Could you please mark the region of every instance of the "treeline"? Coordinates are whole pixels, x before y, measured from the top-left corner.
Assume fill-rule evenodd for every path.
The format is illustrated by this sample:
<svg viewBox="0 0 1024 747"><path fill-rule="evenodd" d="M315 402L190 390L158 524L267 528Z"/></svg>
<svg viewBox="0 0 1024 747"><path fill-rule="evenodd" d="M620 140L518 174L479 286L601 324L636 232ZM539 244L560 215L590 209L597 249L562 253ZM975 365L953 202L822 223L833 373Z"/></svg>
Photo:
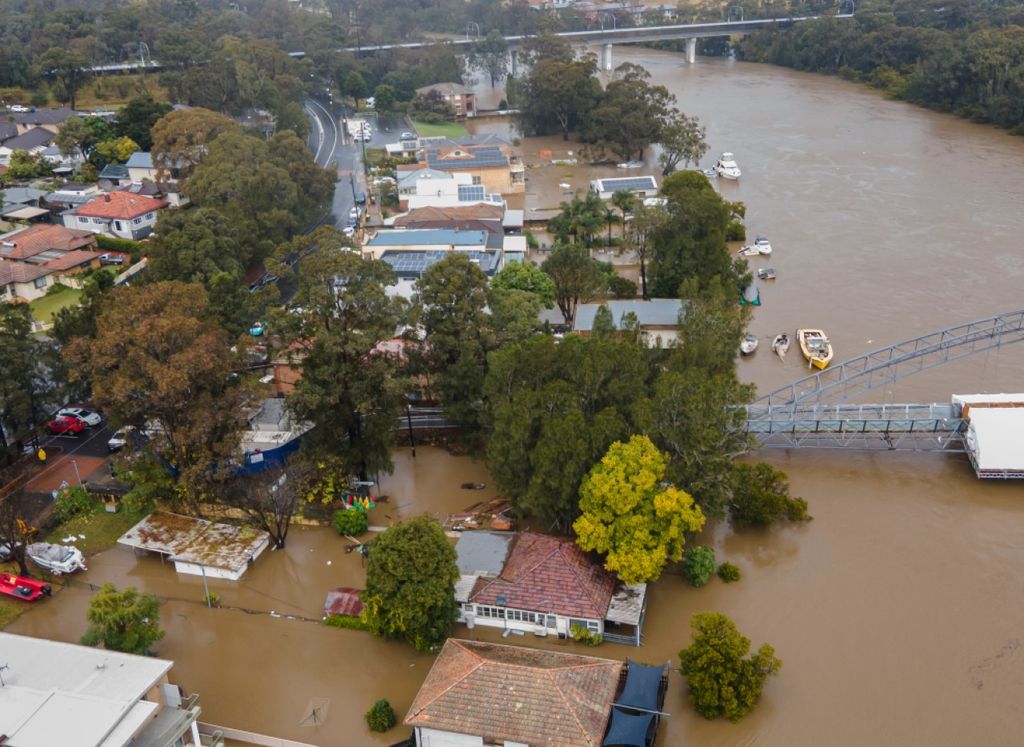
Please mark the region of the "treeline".
<svg viewBox="0 0 1024 747"><path fill-rule="evenodd" d="M737 46L737 55L744 59L777 64L801 70L834 74L872 85L899 99L1006 128L1017 134L1024 133L1024 9L1019 2L947 2L936 0L876 0L858 4L854 20L825 19L805 22L790 29L765 30L746 37Z"/></svg>

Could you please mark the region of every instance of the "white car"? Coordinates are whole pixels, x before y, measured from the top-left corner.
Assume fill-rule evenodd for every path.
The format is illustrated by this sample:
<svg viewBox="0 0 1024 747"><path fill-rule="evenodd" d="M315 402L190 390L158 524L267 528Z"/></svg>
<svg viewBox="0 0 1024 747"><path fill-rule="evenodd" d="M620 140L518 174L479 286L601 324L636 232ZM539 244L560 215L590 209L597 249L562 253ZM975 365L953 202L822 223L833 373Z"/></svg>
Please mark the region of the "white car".
<svg viewBox="0 0 1024 747"><path fill-rule="evenodd" d="M10 111L17 113L26 113L31 110L26 106L18 104L10 105Z"/></svg>
<svg viewBox="0 0 1024 747"><path fill-rule="evenodd" d="M85 422L87 426L99 426L102 422L102 416L97 412L89 409L72 407L62 409L57 413L57 417L75 417Z"/></svg>

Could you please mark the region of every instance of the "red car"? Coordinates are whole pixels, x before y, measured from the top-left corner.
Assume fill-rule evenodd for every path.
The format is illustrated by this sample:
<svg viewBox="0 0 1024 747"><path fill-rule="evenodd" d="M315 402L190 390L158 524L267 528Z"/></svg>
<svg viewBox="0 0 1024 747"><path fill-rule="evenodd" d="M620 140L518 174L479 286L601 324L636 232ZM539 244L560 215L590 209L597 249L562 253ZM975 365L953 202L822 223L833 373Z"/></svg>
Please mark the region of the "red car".
<svg viewBox="0 0 1024 747"><path fill-rule="evenodd" d="M64 434L77 435L87 428L86 422L76 417L70 416L60 416L48 422L47 428L51 434Z"/></svg>

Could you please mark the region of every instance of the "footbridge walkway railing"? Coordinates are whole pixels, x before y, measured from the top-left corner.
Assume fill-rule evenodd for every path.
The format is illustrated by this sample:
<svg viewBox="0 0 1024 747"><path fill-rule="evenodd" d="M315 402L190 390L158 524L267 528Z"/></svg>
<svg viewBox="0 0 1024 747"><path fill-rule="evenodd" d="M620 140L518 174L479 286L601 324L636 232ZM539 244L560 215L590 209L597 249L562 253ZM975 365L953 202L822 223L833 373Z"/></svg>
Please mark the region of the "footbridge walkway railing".
<svg viewBox="0 0 1024 747"><path fill-rule="evenodd" d="M934 404L841 404L869 391L890 385L915 373L981 352L1024 340L1024 314L1024 310L997 315L951 327L897 343L845 361L766 395L747 406L746 428L763 446L953 451L962 449L965 424L956 405Z"/></svg>

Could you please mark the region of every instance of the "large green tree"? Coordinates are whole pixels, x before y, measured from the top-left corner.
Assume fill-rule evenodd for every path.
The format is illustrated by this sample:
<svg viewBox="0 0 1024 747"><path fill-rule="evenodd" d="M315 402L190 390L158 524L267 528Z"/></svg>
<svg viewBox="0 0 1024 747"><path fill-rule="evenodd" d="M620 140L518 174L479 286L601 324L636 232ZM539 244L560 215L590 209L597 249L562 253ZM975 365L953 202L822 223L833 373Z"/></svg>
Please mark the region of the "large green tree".
<svg viewBox="0 0 1024 747"><path fill-rule="evenodd" d="M119 591L112 583L105 583L90 601L86 616L89 623L88 631L82 636L81 643L88 646L102 646L109 650L139 655L150 653L151 646L166 635L159 625L160 601L154 594L138 592L133 586Z"/></svg>
<svg viewBox="0 0 1024 747"><path fill-rule="evenodd" d="M177 498L185 508L197 513L213 482L227 475L225 470L214 470L216 464L236 458L241 431L246 426L245 411L253 402L252 391L230 374L239 366L237 357L229 348L228 339L211 315L206 293L201 285L170 281L116 289L104 297L93 338L75 338L65 350L73 380L83 376L92 381L94 399L115 421L150 433L143 451L170 466L176 476Z"/></svg>
<svg viewBox="0 0 1024 747"><path fill-rule="evenodd" d="M690 163L698 163L707 151L706 128L700 125L698 118L676 112L662 129L659 141L661 148L659 159L663 175L667 176L674 172L680 163L687 167Z"/></svg>
<svg viewBox="0 0 1024 747"><path fill-rule="evenodd" d="M0 465L18 455L17 444L32 437L36 430L48 417L60 400L60 391L50 374L58 354L55 346L34 334L28 305L4 303L0 305Z"/></svg>
<svg viewBox="0 0 1024 747"><path fill-rule="evenodd" d="M52 92L59 101L66 103L73 110L76 106L77 96L82 87L87 83L91 76L89 60L77 51L70 49L58 47L53 47L43 54L38 63L45 76L51 83Z"/></svg>
<svg viewBox="0 0 1024 747"><path fill-rule="evenodd" d="M721 613L705 612L696 614L690 619L694 634L692 644L680 652L680 670L687 681L689 697L696 711L707 719L724 717L734 722L738 721L753 709L760 697L767 678L778 673L782 664L769 644L763 644L754 655L748 656L751 644L749 639L741 635L732 621Z"/></svg>
<svg viewBox="0 0 1024 747"><path fill-rule="evenodd" d="M347 247L347 239L333 228L326 228L301 241L306 247L317 246L317 252L306 255L300 265L295 302L299 309L285 325L286 339L295 343L290 350L303 374L287 404L296 418L315 426L304 438L304 447L318 455L338 456L350 471L365 479L382 470L392 470L391 452L395 441L394 425L402 410L406 385L402 360L377 349L377 342L393 337L404 313L401 303L387 294L386 288L395 282L394 271L382 261L364 259Z"/></svg>
<svg viewBox="0 0 1024 747"><path fill-rule="evenodd" d="M486 309L488 301L488 279L479 266L462 253L452 252L425 271L416 284L418 301L422 308L421 317L426 334L424 342L428 364L434 373L435 388L447 418L472 433L481 426L483 407L483 385L487 370L487 353L495 347L495 338Z"/></svg>
<svg viewBox="0 0 1024 747"><path fill-rule="evenodd" d="M662 139L662 135L671 118L679 113L673 108L675 99L664 86L649 84L650 75L642 67L629 63L624 63L615 71L615 77L606 87L595 106L589 112L581 138L601 149L608 149L624 160L643 159L646 148Z"/></svg>
<svg viewBox="0 0 1024 747"><path fill-rule="evenodd" d="M162 211L155 230L156 237L149 241L147 279L153 281L178 280L189 283L199 283L208 288L212 278L225 271L239 279L252 261L249 247L236 239L233 224L219 211L205 206L185 211Z"/></svg>
<svg viewBox="0 0 1024 747"><path fill-rule="evenodd" d="M573 525L577 546L586 551L595 551L605 555L605 569L617 574L627 585L657 580L667 562L681 560L687 534L699 531L704 526L704 516L689 494L664 482L667 461L648 437L634 435L625 443L616 441L583 481L580 492L580 516Z"/></svg>
<svg viewBox="0 0 1024 747"><path fill-rule="evenodd" d="M153 147L152 130L157 121L172 111L172 107L168 103L156 100L151 95L147 94L132 99L119 111L113 125L114 133L118 136L128 137L137 144L141 150L148 151Z"/></svg>
<svg viewBox="0 0 1024 747"><path fill-rule="evenodd" d="M446 640L458 615L453 586L459 577L454 548L435 519L428 516L418 516L386 530L371 545L366 577L366 587L361 596L366 607L363 613L371 631L380 636L405 639L421 651L435 650Z"/></svg>
<svg viewBox="0 0 1024 747"><path fill-rule="evenodd" d="M735 482L728 508L731 521L736 526L767 526L777 520L805 521L810 518L807 513L807 502L802 498L791 496L785 474L766 463L737 465L734 478Z"/></svg>
<svg viewBox="0 0 1024 747"><path fill-rule="evenodd" d="M490 80L491 87L495 88L495 83L504 79L508 71L509 50L508 45L500 31L492 29L485 38L471 45L468 57L468 62L470 66L487 74Z"/></svg>
<svg viewBox="0 0 1024 747"><path fill-rule="evenodd" d="M195 167L204 159L213 143L222 134L240 131L239 125L225 115L199 107L189 109L175 110L160 118L151 128L153 161L162 175L172 175L184 181L188 179Z"/></svg>
<svg viewBox="0 0 1024 747"><path fill-rule="evenodd" d="M517 86L516 104L519 111L517 117L521 128L526 134L537 135L560 133L565 141L584 121L601 98L601 87L596 75L596 63L592 55L583 58L566 61L552 57L541 57L534 62L527 75Z"/></svg>
<svg viewBox="0 0 1024 747"><path fill-rule="evenodd" d="M542 270L551 277L554 285L555 301L567 324L572 324L578 304L592 301L606 290L608 280L599 263L591 257L589 251L581 245L571 244L555 247L542 266Z"/></svg>
<svg viewBox="0 0 1024 747"><path fill-rule="evenodd" d="M550 276L537 265L531 262L510 262L491 279L491 288L499 290L518 290L527 292L535 296L544 308L552 308L554 304L555 286Z"/></svg>

